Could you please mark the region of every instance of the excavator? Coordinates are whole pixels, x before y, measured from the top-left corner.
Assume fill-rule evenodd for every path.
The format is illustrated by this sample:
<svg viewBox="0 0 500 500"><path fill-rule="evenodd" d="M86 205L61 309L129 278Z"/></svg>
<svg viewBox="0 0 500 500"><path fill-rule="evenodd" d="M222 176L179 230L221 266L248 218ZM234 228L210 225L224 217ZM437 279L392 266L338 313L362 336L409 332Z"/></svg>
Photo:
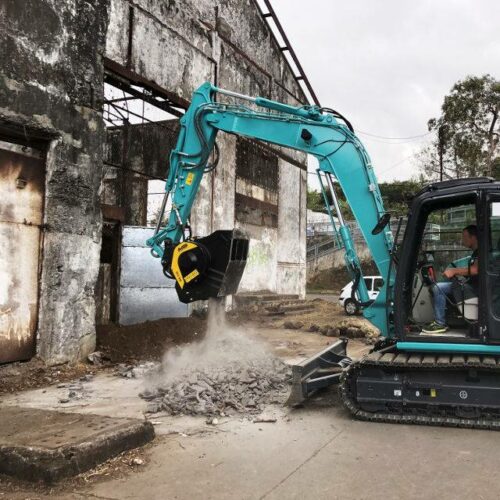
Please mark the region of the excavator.
<svg viewBox="0 0 500 500"><path fill-rule="evenodd" d="M406 219L400 219L393 233L369 156L349 121L334 109L316 106L294 106L260 97L252 97L219 88L207 82L194 92L190 106L180 120L180 130L175 148L172 152L161 213L153 235L147 242L153 256L159 258L165 275L174 280L179 300L186 303L213 298L223 298L236 292L245 267L249 246L248 239L240 229L219 230L206 237L194 237L191 232L190 215L203 175L216 168L219 156L216 138L219 131L307 153L318 160L317 175L336 238L342 244L346 265L353 279L353 292L365 318L378 328L381 336L371 351L359 360L352 360L346 355L347 339L341 339L303 363L292 367L293 386L289 402L296 405L321 387L338 383L342 403L355 418L369 421L500 429L500 183L486 177L443 181L430 184L414 196ZM476 285L472 287L470 271L451 279L451 294L445 296L447 331L438 334L425 332L422 326L434 319L433 305L444 269L471 265L471 258L456 240L465 226L474 227L477 239L477 268ZM383 282L376 300L370 300L351 233L339 207L338 188L343 191Z"/></svg>

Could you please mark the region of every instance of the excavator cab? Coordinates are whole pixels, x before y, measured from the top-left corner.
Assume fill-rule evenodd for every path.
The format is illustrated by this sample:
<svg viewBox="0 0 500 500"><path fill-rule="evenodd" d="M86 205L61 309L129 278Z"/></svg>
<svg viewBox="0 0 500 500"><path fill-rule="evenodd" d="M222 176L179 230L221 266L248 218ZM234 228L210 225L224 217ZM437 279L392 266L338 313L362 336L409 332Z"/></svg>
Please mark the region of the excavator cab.
<svg viewBox="0 0 500 500"><path fill-rule="evenodd" d="M461 336L474 335L474 330L478 317L478 292L476 284L477 276L468 277L462 276L449 279L442 274L448 269L466 269L471 263L472 250L462 245L462 235L465 228L477 228L476 209L475 204L461 204L440 209L435 209L427 215L427 221L422 239L420 243L419 255L413 281L412 304L409 318L414 330L418 331L423 326L436 320L433 305L435 300L443 299L440 302L445 304L445 322L449 328L448 335Z"/></svg>
<svg viewBox="0 0 500 500"><path fill-rule="evenodd" d="M496 315L500 310L498 299L500 295L500 196L497 192L498 187L492 179L481 178L443 182L430 185L416 196L411 209L397 270L395 301L395 329L404 341L433 342L500 342L500 325ZM464 228L471 227L477 228L477 262L479 270L479 276L459 276L449 280L442 275L446 269L460 268L464 269L471 265L472 249L464 247L461 240ZM446 289L446 322L449 330L445 333L428 335L422 332L422 326L435 320L434 301L443 288ZM445 287L437 287L437 283L450 283ZM398 297L398 288L402 293Z"/></svg>

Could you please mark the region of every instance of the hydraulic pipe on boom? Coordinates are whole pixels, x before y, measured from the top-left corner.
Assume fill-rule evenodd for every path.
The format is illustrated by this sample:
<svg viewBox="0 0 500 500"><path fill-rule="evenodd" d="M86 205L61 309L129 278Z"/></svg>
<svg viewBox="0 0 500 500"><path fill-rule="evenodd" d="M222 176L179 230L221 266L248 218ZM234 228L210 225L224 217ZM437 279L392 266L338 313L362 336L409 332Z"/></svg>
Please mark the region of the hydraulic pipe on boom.
<svg viewBox="0 0 500 500"><path fill-rule="evenodd" d="M382 331L383 336L391 336L390 317L392 283L386 279L376 300L371 303L362 275L360 264L349 228L344 222L334 188L334 179L338 182L346 197L381 275L390 277L392 234L384 226L388 219L384 209L380 192L368 154L347 120L335 111L315 106L296 107L259 97L251 97L220 89L207 82L195 91L190 107L180 121L181 127L176 147L171 154L163 209L165 209L167 195L171 197L172 208L163 229L159 222L153 237L147 241L154 256L161 258L165 274L176 279L176 286L180 299L187 302L235 292L243 271L248 247L241 234L218 232L202 240L186 238L191 210L204 173L215 168L218 160L217 133L221 131L301 151L316 157L319 163L319 171L325 175L340 226L339 232L345 251L346 264L355 281L364 316ZM251 102L257 109L241 105L215 102L216 93ZM223 246L226 250L223 259L219 257ZM209 164L212 151L215 159ZM333 218L332 210L327 206L328 211Z"/></svg>

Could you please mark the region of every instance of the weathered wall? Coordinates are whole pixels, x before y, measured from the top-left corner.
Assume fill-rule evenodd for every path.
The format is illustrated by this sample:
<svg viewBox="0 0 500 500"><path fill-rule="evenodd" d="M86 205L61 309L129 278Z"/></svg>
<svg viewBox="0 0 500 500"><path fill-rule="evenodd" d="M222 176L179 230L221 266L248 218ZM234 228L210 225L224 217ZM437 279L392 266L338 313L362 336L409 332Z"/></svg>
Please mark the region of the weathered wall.
<svg viewBox="0 0 500 500"><path fill-rule="evenodd" d="M41 356L53 363L79 359L95 347L95 314L94 291L99 265L100 233L100 211L98 199L102 162L101 150L104 134L100 111L102 99L103 69L101 59L104 49L109 7L105 0L3 0L0 4L0 123L5 138L18 131L21 140L40 139L47 145L44 233L38 328L38 351Z"/></svg>
<svg viewBox="0 0 500 500"><path fill-rule="evenodd" d="M193 91L204 81L208 80L223 88L251 95L260 95L295 105L306 100L269 29L259 12L253 0L193 0L160 2L153 0L111 0L110 22L106 50L108 58L180 98L189 99ZM238 220L235 213L235 194L237 190L236 159L236 138L222 135L218 140L221 150L221 162L216 171L205 176L194 208L192 221L195 234L204 235L214 230L231 228L236 225L248 231L251 238L249 259L240 290L247 291L264 289L280 293L305 293L305 173L283 160L279 159L279 187L276 194L278 206L278 224L261 225ZM286 151L290 156L306 165L305 155Z"/></svg>

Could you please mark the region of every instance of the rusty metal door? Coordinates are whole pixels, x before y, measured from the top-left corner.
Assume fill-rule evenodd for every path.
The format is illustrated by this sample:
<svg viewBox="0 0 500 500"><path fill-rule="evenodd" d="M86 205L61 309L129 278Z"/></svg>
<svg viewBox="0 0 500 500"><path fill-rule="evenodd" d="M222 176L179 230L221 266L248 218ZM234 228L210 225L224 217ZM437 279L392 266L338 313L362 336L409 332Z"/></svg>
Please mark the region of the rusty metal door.
<svg viewBox="0 0 500 500"><path fill-rule="evenodd" d="M45 167L42 155L35 150L0 141L0 363L30 359L35 353L35 340L38 311L38 294L41 229L43 214Z"/></svg>

